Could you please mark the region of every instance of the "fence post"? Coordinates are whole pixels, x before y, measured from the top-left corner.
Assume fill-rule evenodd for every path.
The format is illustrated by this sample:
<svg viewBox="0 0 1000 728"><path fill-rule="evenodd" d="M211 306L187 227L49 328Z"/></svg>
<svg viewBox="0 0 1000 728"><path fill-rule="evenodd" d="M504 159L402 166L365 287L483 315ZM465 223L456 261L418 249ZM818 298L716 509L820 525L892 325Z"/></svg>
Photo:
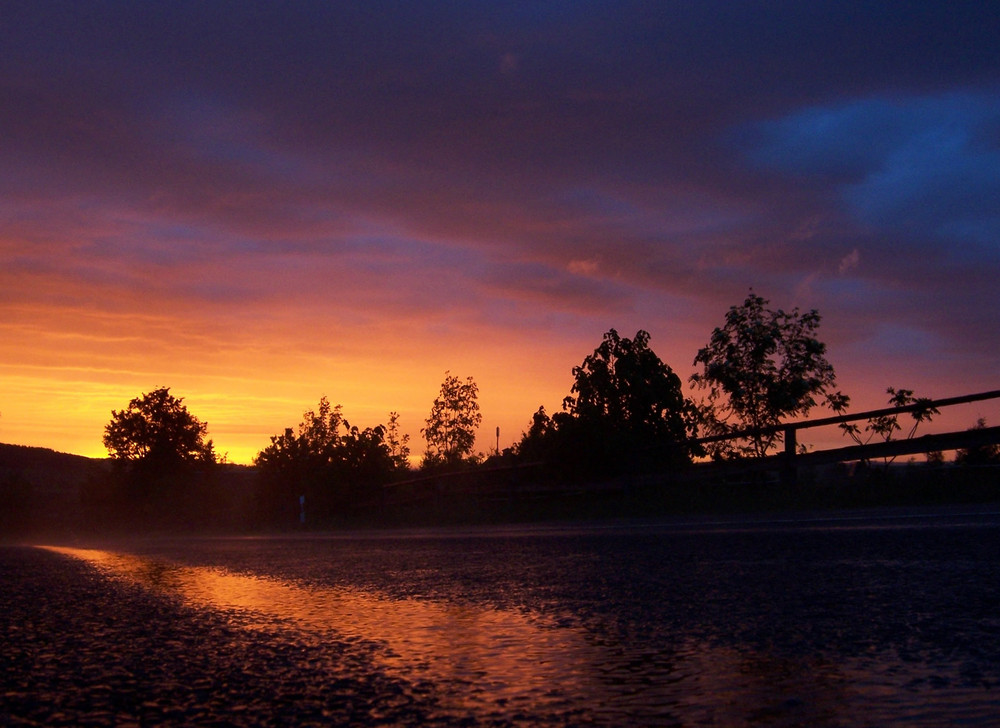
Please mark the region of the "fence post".
<svg viewBox="0 0 1000 728"><path fill-rule="evenodd" d="M784 428L784 460L781 477L782 482L785 486L790 488L795 486L797 482L796 450L797 448L796 427L790 425Z"/></svg>

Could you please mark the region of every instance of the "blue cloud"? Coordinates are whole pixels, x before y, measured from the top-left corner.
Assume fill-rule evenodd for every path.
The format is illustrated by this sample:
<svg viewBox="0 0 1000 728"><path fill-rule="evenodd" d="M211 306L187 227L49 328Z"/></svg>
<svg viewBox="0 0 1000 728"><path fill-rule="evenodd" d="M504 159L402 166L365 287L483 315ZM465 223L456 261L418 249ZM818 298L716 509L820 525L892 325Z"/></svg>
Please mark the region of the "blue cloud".
<svg viewBox="0 0 1000 728"><path fill-rule="evenodd" d="M1000 254L997 246L1000 235L1000 151L1000 96L994 94L955 93L902 99L872 98L833 106L810 108L775 121L760 123L745 130L741 140L748 158L759 168L774 170L833 190L854 219L867 227L970 245L974 251Z"/></svg>

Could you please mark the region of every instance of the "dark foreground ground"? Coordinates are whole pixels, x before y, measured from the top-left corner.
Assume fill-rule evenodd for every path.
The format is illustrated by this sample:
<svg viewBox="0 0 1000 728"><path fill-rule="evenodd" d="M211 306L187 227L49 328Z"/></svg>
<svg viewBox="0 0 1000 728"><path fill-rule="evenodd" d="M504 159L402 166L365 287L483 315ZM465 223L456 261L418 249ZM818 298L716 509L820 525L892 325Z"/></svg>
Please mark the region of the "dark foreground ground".
<svg viewBox="0 0 1000 728"><path fill-rule="evenodd" d="M84 564L29 547L0 547L0 581L4 591L0 619L1 664L0 725L317 725L426 724L430 706L421 705L419 686L407 685L406 690L365 662L362 651L329 641L322 649L304 647L273 632L240 629L223 616L174 604L139 587L106 579Z"/></svg>
<svg viewBox="0 0 1000 728"><path fill-rule="evenodd" d="M148 537L89 544L95 551L0 546L0 725L502 725L506 726L631 725L876 726L1000 725L1000 509L979 507L678 519L629 523L284 534L264 537Z"/></svg>

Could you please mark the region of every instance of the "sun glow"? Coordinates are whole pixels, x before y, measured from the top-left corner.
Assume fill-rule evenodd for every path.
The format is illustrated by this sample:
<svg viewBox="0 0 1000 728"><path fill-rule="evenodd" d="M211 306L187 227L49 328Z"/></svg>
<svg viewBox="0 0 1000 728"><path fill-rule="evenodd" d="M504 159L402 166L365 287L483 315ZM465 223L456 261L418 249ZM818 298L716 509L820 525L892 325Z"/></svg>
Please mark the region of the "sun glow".
<svg viewBox="0 0 1000 728"><path fill-rule="evenodd" d="M424 449L420 431L447 370L473 376L478 383L484 420L478 449L485 452L495 449L494 427L501 427L501 448L516 442L539 404L552 408L568 392L571 361L531 362L531 353L500 336L471 349L455 344L450 353L429 351L440 344L422 343L416 331L409 334L407 347L390 340L381 353L343 351L330 343L310 341L308 324L298 329L276 330L270 325L218 333L201 322L90 313L79 317L74 309L42 310L43 324L28 323L33 313L22 307L20 316L0 322L0 375L2 382L0 441L51 448L92 457L106 457L101 437L114 409L123 409L132 398L166 385L207 427L217 453L232 462L247 464L268 444L270 436L298 424L304 411L314 408L322 395L341 405L349 422L362 428L386 423L390 412L396 411L415 455Z"/></svg>

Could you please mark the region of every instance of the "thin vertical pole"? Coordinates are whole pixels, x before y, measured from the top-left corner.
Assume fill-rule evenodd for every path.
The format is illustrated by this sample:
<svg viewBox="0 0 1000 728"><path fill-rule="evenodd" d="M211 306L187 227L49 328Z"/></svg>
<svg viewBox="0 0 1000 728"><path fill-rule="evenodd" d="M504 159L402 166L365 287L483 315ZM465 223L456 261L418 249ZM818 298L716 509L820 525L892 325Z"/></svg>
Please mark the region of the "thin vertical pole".
<svg viewBox="0 0 1000 728"><path fill-rule="evenodd" d="M797 469L795 460L797 447L796 428L793 426L789 426L784 429L784 452L785 460L782 472L782 479L785 485L791 487L795 487L797 480Z"/></svg>

